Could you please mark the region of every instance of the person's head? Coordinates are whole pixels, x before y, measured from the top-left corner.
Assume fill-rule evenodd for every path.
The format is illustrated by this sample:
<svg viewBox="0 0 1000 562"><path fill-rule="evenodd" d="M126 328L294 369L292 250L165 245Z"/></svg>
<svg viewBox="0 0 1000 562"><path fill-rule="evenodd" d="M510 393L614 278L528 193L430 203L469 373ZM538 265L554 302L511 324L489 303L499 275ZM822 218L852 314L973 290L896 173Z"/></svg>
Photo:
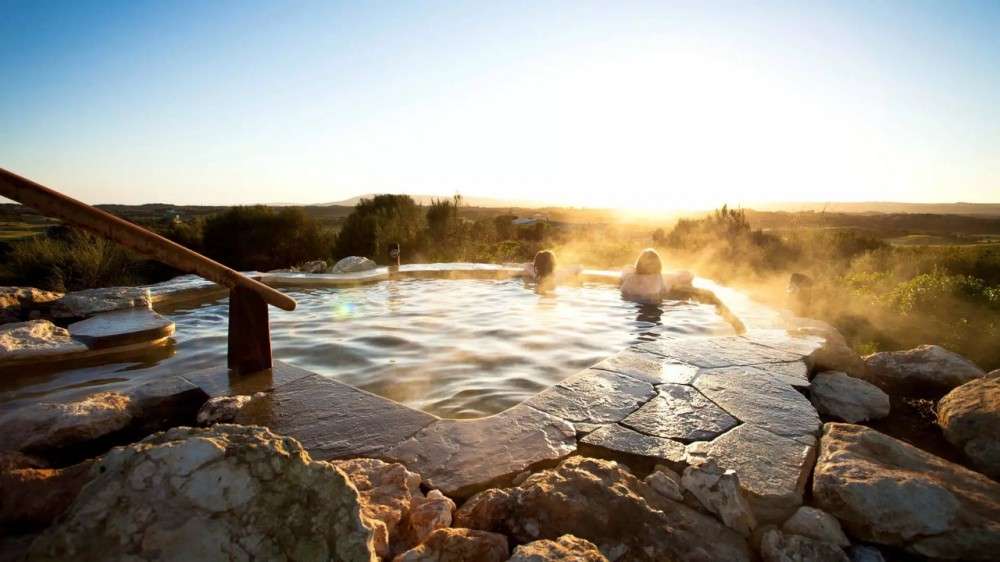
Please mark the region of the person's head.
<svg viewBox="0 0 1000 562"><path fill-rule="evenodd" d="M640 254L635 263L635 272L638 274L654 274L658 275L662 273L662 264L659 254L653 249L645 249Z"/></svg>
<svg viewBox="0 0 1000 562"><path fill-rule="evenodd" d="M556 259L554 253L549 250L544 250L536 253L533 262L533 266L536 278L540 279L548 277L554 274L556 266Z"/></svg>

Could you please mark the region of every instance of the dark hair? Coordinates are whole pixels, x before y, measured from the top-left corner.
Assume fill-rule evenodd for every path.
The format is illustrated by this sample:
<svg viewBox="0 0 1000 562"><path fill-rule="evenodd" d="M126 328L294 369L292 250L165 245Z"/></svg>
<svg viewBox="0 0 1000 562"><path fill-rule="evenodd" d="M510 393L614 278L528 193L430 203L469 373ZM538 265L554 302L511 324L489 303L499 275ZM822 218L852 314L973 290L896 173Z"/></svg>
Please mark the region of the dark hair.
<svg viewBox="0 0 1000 562"><path fill-rule="evenodd" d="M661 274L662 270L662 264L659 254L653 249L645 249L640 254L635 263L635 272L638 274Z"/></svg>
<svg viewBox="0 0 1000 562"><path fill-rule="evenodd" d="M533 262L533 266L536 278L541 279L549 276L554 273L556 266L556 258L554 253L549 250L544 250L536 253Z"/></svg>

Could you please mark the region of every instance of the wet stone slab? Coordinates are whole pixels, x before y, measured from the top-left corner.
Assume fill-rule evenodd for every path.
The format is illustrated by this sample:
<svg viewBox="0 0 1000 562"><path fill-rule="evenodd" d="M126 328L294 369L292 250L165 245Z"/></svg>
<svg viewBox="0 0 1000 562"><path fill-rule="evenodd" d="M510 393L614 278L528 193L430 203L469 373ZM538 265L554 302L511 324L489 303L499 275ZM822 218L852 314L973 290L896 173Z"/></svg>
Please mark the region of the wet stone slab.
<svg viewBox="0 0 1000 562"><path fill-rule="evenodd" d="M149 290L143 287L112 287L108 288L91 289L69 293L51 303L51 314L53 318L68 319L88 317L97 313L134 308L150 308Z"/></svg>
<svg viewBox="0 0 1000 562"><path fill-rule="evenodd" d="M723 337L696 337L673 340L660 340L638 344L633 349L658 354L678 362L704 368L710 368L791 362L803 359L801 354L779 350L755 343L741 336L725 336Z"/></svg>
<svg viewBox="0 0 1000 562"><path fill-rule="evenodd" d="M644 352L632 350L625 350L597 364L592 368L619 373L654 385L670 383L681 384L689 384L697 374L697 368L692 366L669 361L660 356Z"/></svg>
<svg viewBox="0 0 1000 562"><path fill-rule="evenodd" d="M617 422L635 410L642 404L652 398L656 393L652 385L634 378L611 372L588 369L546 390L524 403L529 406L571 422L583 422L593 424Z"/></svg>
<svg viewBox="0 0 1000 562"><path fill-rule="evenodd" d="M100 349L153 341L167 337L174 333L174 322L147 308L132 309L98 314L87 319L68 325L70 335L83 342L91 349Z"/></svg>
<svg viewBox="0 0 1000 562"><path fill-rule="evenodd" d="M751 330L744 334L744 337L755 343L778 350L797 354L804 358L809 356L824 345L825 339L816 335L789 334L787 330L781 329L760 329L758 330Z"/></svg>
<svg viewBox="0 0 1000 562"><path fill-rule="evenodd" d="M751 375L764 378L769 378L796 388L805 389L810 386L807 364L802 360L792 362L745 366L713 368L701 370L700 374L711 376L720 375Z"/></svg>
<svg viewBox="0 0 1000 562"><path fill-rule="evenodd" d="M580 440L581 446L588 445L616 453L644 457L667 463L673 467L681 466L685 459L686 450L682 443L669 439L643 434L618 424L611 424L600 428L587 435Z"/></svg>
<svg viewBox="0 0 1000 562"><path fill-rule="evenodd" d="M713 457L721 467L734 470L737 474L742 488L746 491L755 515L760 523L780 522L792 514L803 502L803 494L815 460L815 440L810 444L779 436L751 424L744 424L708 443L698 443L688 446L689 455Z"/></svg>
<svg viewBox="0 0 1000 562"><path fill-rule="evenodd" d="M234 374L225 368L215 368L202 370L184 374L184 378L203 389L211 397L246 395L251 395L257 392L264 392L272 390L277 387L315 374L310 371L289 365L275 360L272 369L249 374Z"/></svg>
<svg viewBox="0 0 1000 562"><path fill-rule="evenodd" d="M386 450L437 420L434 416L421 412L342 383L313 374L276 387L264 398L254 399L240 411L236 420L238 424L267 426L276 433L293 437L299 440L316 460L325 460L367 456L378 457Z"/></svg>
<svg viewBox="0 0 1000 562"><path fill-rule="evenodd" d="M794 388L783 381L738 368L700 373L693 385L709 399L743 422L755 424L777 435L798 439L805 437L806 441L812 440L820 431L821 423L818 415L809 400Z"/></svg>
<svg viewBox="0 0 1000 562"><path fill-rule="evenodd" d="M573 426L561 419L522 404L493 416L470 420L437 420L382 455L385 459L403 463L410 470L421 474L429 487L441 489L447 495L464 497L492 485L502 485L525 469L546 461L554 461L573 453L576 448L575 432Z"/></svg>
<svg viewBox="0 0 1000 562"><path fill-rule="evenodd" d="M622 421L623 425L649 435L686 442L710 440L740 423L737 419L713 403L694 388L685 385L667 384L657 387L658 395Z"/></svg>

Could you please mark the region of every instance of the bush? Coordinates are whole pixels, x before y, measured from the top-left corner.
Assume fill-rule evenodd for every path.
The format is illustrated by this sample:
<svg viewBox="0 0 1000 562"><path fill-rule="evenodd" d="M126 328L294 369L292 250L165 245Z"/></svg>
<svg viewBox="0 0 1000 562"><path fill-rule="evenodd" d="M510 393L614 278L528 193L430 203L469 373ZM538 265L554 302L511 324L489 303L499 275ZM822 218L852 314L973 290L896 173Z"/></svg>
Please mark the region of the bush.
<svg viewBox="0 0 1000 562"><path fill-rule="evenodd" d="M333 247L333 235L328 231L323 229L300 208L275 209L259 205L233 207L222 213L208 218L204 223L202 244L204 252L207 256L235 269L264 271L296 265L311 260L329 258Z"/></svg>
<svg viewBox="0 0 1000 562"><path fill-rule="evenodd" d="M58 291L68 291L107 286L132 284L136 281L133 271L138 257L117 244L101 237L71 228L62 227L51 232L13 243L6 259L11 283L18 285L33 286L44 289Z"/></svg>
<svg viewBox="0 0 1000 562"><path fill-rule="evenodd" d="M388 244L399 243L402 247L404 257L415 255L419 249L425 221L422 209L408 195L378 195L370 199L362 199L347 218L336 240L335 257L340 258L352 255L368 257L380 263L386 263Z"/></svg>

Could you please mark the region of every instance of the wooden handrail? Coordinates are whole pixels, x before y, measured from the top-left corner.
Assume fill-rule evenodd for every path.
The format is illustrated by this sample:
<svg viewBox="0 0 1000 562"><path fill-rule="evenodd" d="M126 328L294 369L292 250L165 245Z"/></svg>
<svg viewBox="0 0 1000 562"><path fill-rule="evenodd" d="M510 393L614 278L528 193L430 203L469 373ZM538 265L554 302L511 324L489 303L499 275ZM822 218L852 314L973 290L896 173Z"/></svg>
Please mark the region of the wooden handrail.
<svg viewBox="0 0 1000 562"><path fill-rule="evenodd" d="M157 234L116 216L81 202L4 169L0 167L0 195L35 209L43 214L57 218L119 243L140 253L185 272L192 273L229 288L243 288L257 294L266 302L281 309L290 311L295 309L296 303L294 299L266 285Z"/></svg>

